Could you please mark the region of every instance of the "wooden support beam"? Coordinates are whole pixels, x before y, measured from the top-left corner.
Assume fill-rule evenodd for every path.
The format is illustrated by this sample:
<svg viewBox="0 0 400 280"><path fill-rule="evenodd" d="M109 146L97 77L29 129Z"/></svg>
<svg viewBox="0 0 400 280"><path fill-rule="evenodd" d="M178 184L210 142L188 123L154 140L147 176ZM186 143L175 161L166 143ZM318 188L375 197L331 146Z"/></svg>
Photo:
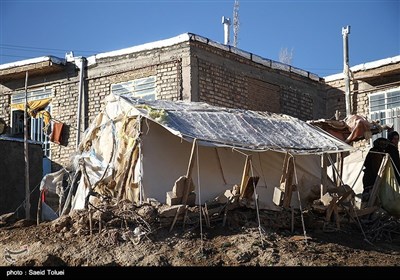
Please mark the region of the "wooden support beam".
<svg viewBox="0 0 400 280"><path fill-rule="evenodd" d="M242 198L250 176L249 174L250 166L250 156L246 156L246 159L242 176L240 187L240 198Z"/></svg>
<svg viewBox="0 0 400 280"><path fill-rule="evenodd" d="M185 205L186 205L188 196L190 192L190 190L192 183L192 177L191 179L192 171L195 159L195 150L197 143L197 139L194 139L192 144L192 148L190 157L187 171L186 176L184 191L182 200L182 204Z"/></svg>
<svg viewBox="0 0 400 280"><path fill-rule="evenodd" d="M284 182L286 177L287 171L287 163L289 158L289 154L287 153L286 152L282 168L282 173L280 181L280 185Z"/></svg>
<svg viewBox="0 0 400 280"><path fill-rule="evenodd" d="M173 221L169 230L169 232L171 232L175 224L180 213L180 212L182 205L180 205L177 209L177 210L174 217Z"/></svg>
<svg viewBox="0 0 400 280"><path fill-rule="evenodd" d="M325 194L327 191L327 181L328 183L327 175L327 159L325 154L322 154L321 157L321 177L320 194L320 198L322 198Z"/></svg>
<svg viewBox="0 0 400 280"><path fill-rule="evenodd" d="M286 172L285 176L284 181L281 185L280 188L284 190L284 195L282 205L285 208L289 208L291 200L293 188L293 183L292 185L293 180L294 168L294 161L293 157L290 157L287 161Z"/></svg>
<svg viewBox="0 0 400 280"><path fill-rule="evenodd" d="M336 186L339 187L341 186L342 182L341 177L342 179L343 169L343 153L337 153L337 175Z"/></svg>

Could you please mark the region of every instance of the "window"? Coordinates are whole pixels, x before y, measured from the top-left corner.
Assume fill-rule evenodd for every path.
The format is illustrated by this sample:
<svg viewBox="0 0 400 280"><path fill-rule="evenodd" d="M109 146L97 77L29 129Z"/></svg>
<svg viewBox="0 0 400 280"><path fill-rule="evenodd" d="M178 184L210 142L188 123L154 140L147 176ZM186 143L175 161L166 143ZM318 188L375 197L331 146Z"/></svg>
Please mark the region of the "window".
<svg viewBox="0 0 400 280"><path fill-rule="evenodd" d="M380 122L380 124L389 124L393 125L394 130L400 131L400 88L394 88L386 91L375 93L370 95L370 114L371 120L376 120ZM373 138L374 140L378 137L386 137L386 131L384 135L378 135Z"/></svg>
<svg viewBox="0 0 400 280"><path fill-rule="evenodd" d="M156 77L154 76L143 78L137 79L130 81L111 85L111 93L118 95L129 93L134 97L143 99L148 100L156 100Z"/></svg>
<svg viewBox="0 0 400 280"><path fill-rule="evenodd" d="M40 113L37 118L35 118L28 116L28 127L29 139L35 141L42 143L42 147L44 156L50 157L50 144L48 134L48 130L46 129L44 119ZM24 113L25 91L21 91L13 94L11 98L12 116L12 132L14 135L23 137L24 133ZM51 108L50 101L51 96L52 92L51 89L47 89L43 88L43 89L32 90L27 92L27 98L28 102L33 102L37 105L39 110L45 110L50 113Z"/></svg>

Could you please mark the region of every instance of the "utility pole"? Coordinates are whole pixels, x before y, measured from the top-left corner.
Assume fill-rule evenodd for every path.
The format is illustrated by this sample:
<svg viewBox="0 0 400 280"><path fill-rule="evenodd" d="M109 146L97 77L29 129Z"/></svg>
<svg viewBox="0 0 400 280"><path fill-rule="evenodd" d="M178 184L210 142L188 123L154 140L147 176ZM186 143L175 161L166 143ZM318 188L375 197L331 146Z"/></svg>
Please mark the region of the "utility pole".
<svg viewBox="0 0 400 280"><path fill-rule="evenodd" d="M346 110L346 116L350 116L352 112L351 105L350 82L350 71L349 66L348 45L348 34L350 34L350 26L347 26L342 28L343 41L343 49L344 67L343 71L345 84L345 90Z"/></svg>
<svg viewBox="0 0 400 280"><path fill-rule="evenodd" d="M29 220L30 218L30 200L29 169L29 156L28 135L28 102L27 93L28 75L28 71L26 71L25 84L25 100L24 121L24 148L25 170L25 219Z"/></svg>

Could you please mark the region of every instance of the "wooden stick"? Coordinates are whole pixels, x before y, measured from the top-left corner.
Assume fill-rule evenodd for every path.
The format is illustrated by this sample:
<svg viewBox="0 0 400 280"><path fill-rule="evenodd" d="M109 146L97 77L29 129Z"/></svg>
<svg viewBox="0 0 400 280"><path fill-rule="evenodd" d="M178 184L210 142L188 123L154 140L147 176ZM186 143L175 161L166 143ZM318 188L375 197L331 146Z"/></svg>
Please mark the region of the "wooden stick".
<svg viewBox="0 0 400 280"><path fill-rule="evenodd" d="M178 208L173 220L173 221L169 230L169 232L171 232L177 220L181 207L181 204Z"/></svg>
<svg viewBox="0 0 400 280"><path fill-rule="evenodd" d="M250 156L246 156L246 159L242 176L242 178L240 186L240 198L244 197L245 189L247 187L249 178L250 160Z"/></svg>
<svg viewBox="0 0 400 280"><path fill-rule="evenodd" d="M289 156L288 152L287 154L286 152L282 168L282 173L280 181L280 186L283 183L286 177L287 171L287 163Z"/></svg>
<svg viewBox="0 0 400 280"><path fill-rule="evenodd" d="M320 193L320 197L321 199L326 192L327 190L327 180L328 182L327 175L327 161L326 156L327 155L323 154L321 156L321 178Z"/></svg>
<svg viewBox="0 0 400 280"><path fill-rule="evenodd" d="M99 215L99 233L101 233L102 224L101 215Z"/></svg>
<svg viewBox="0 0 400 280"><path fill-rule="evenodd" d="M92 217L91 208L89 204L89 211L88 209L89 213L89 222L90 236L92 235Z"/></svg>
<svg viewBox="0 0 400 280"><path fill-rule="evenodd" d="M41 210L42 204L41 198L42 196L42 192L45 190L42 190L41 192L40 190L39 197L37 211L37 225L41 224L40 223Z"/></svg>
<svg viewBox="0 0 400 280"><path fill-rule="evenodd" d="M197 139L194 139L193 141L191 153L188 167L186 175L185 186L183 195L182 200L182 204L185 205L186 205L188 196L190 192L191 180L191 176L194 163L195 159L195 150L197 142Z"/></svg>

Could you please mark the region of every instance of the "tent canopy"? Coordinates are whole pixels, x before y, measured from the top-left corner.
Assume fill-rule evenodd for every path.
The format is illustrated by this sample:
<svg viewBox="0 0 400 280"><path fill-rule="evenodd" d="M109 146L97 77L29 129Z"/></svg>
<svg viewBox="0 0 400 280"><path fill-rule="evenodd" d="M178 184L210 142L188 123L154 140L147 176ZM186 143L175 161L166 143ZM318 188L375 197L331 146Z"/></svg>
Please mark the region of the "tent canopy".
<svg viewBox="0 0 400 280"><path fill-rule="evenodd" d="M322 130L296 118L281 114L247 110L218 107L199 102L171 101L164 100L148 101L131 97L127 95L121 95L121 99L137 109L136 113L157 122L174 134L190 141L197 139L201 145L236 147L242 149L257 151L271 150L281 152L287 152L295 154L307 154L334 153L353 150L353 147L341 141Z"/></svg>

